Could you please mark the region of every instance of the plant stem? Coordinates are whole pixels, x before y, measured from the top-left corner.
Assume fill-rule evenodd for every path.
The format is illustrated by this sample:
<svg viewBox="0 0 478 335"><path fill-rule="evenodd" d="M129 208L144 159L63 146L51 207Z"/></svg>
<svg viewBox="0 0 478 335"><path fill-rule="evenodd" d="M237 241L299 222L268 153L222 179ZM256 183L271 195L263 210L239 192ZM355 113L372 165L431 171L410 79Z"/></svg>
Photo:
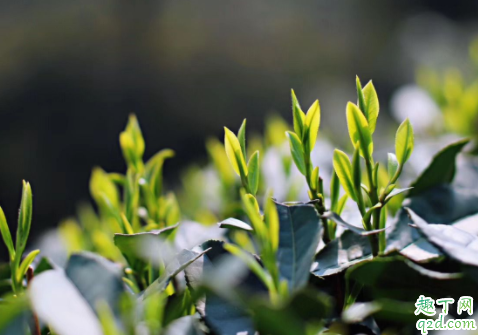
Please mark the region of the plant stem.
<svg viewBox="0 0 478 335"><path fill-rule="evenodd" d="M369 181L370 189L369 195L372 202L372 205L376 205L379 201L377 191L377 185L375 185L373 178L373 160L371 157L365 159L367 173ZM368 237L370 241L373 255L375 258L379 253L379 241L378 236L375 234ZM371 223L369 218L366 225L372 228L376 230L379 224L380 214L380 208L372 212L373 223Z"/></svg>

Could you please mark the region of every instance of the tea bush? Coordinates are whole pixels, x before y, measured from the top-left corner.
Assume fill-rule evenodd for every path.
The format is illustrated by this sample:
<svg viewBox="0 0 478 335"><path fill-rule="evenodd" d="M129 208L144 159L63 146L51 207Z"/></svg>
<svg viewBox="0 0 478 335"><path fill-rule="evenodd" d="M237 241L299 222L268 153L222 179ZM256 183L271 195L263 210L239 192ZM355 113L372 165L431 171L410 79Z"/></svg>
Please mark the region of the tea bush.
<svg viewBox="0 0 478 335"><path fill-rule="evenodd" d="M346 103L346 119L351 144L349 153L335 148L331 160L317 167L317 147L322 109L317 99L305 113L292 90L292 129L280 118L270 118L264 138L254 137L247 140L245 119L237 133L225 128L224 143L212 138L206 144L211 163L204 167L193 166L184 174L178 196L166 190L163 181L163 166L175 153L169 149L161 150L147 161L143 158L145 143L137 119L132 115L119 139L127 169L125 173L107 172L98 167L93 169L89 188L95 205L81 205L76 217L61 222L58 232L68 257L64 263L58 255L42 254L39 249L25 253L32 219L32 191L29 183L24 182L15 244L4 215L0 208L0 230L9 254L9 263L0 266L0 334L90 334L94 335L179 334L296 334L415 333L416 329L415 301L422 295L430 298L473 296L478 292L478 258L476 221L478 217L478 191L453 182L457 169L455 161L469 141L465 139L450 144L435 155L428 167L407 187L399 186L399 179L415 148L413 128L409 120L404 120L396 130L394 152L374 160L374 150L378 145L373 138L381 106L372 81L363 86L357 77L357 103ZM463 154L465 165L475 158ZM309 199L300 199L303 189Z"/></svg>

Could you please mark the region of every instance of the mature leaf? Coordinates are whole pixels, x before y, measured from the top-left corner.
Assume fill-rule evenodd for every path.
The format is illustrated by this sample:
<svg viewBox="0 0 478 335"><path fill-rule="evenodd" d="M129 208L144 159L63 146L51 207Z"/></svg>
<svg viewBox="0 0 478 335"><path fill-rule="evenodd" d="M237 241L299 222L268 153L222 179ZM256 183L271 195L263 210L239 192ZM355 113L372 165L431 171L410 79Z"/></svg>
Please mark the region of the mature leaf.
<svg viewBox="0 0 478 335"><path fill-rule="evenodd" d="M415 196L432 187L442 184L447 184L452 182L454 177L456 168L455 165L456 157L462 150L469 141L467 138L453 143L443 149L434 156L431 163L411 185L413 188L408 195L410 197Z"/></svg>
<svg viewBox="0 0 478 335"><path fill-rule="evenodd" d="M414 147L414 138L413 129L411 124L408 118L399 126L396 134L395 143L395 148L397 160L400 165L404 165L411 155Z"/></svg>
<svg viewBox="0 0 478 335"><path fill-rule="evenodd" d="M315 258L314 266L311 272L316 276L323 277L333 275L341 272L353 265L372 258L372 254L369 240L366 236L358 235L347 229L343 234L329 243L322 249L318 253Z"/></svg>
<svg viewBox="0 0 478 335"><path fill-rule="evenodd" d="M385 199L385 203L392 199L395 196L401 194L410 190L414 188L412 187L408 187L410 188L395 189L391 192L389 193Z"/></svg>
<svg viewBox="0 0 478 335"><path fill-rule="evenodd" d="M225 137L224 142L227 156L235 172L240 176L247 176L247 168L244 155L243 157L241 146L238 139L234 133L228 129L229 128L224 127L225 133Z"/></svg>
<svg viewBox="0 0 478 335"><path fill-rule="evenodd" d="M388 153L388 173L389 179L392 179L395 175L399 165L398 162L396 155L392 153Z"/></svg>
<svg viewBox="0 0 478 335"><path fill-rule="evenodd" d="M410 209L406 209L412 221L432 244L436 246L450 257L464 264L478 267L478 237L460 229L449 225L437 224L429 224L425 221L412 210Z"/></svg>
<svg viewBox="0 0 478 335"><path fill-rule="evenodd" d="M85 334L94 335L103 335L100 323L87 300L82 295L78 289L65 275L61 270L51 270L45 272L34 278L29 287L29 296L33 309L41 320L51 326L55 333L65 335L81 335ZM101 290L109 290L108 286L101 286ZM97 286L90 279L87 283ZM91 273L92 278L96 276L96 273Z"/></svg>
<svg viewBox="0 0 478 335"><path fill-rule="evenodd" d="M136 262L141 255L140 248L153 240L157 239L161 241L165 241L178 228L179 224L178 224L161 229L141 233L131 234L114 234L114 243L131 263L130 265L134 265L133 263Z"/></svg>
<svg viewBox="0 0 478 335"><path fill-rule="evenodd" d="M0 300L0 335L24 335L28 333L28 323L31 318L31 314L27 312L29 308L29 303L25 296L21 297L3 296Z"/></svg>
<svg viewBox="0 0 478 335"><path fill-rule="evenodd" d="M306 175L306 169L304 157L304 152L301 140L300 139L295 133L291 132L286 132L286 134L289 140L290 148L292 156L293 159L299 171L304 175Z"/></svg>
<svg viewBox="0 0 478 335"><path fill-rule="evenodd" d="M254 313L254 321L258 331L262 334L287 335L292 334L305 334L309 331L311 326L319 326L329 314L331 309L331 301L326 295L316 291L305 289L297 292L287 301L280 306L272 306L269 302L261 301L252 301L249 303Z"/></svg>
<svg viewBox="0 0 478 335"><path fill-rule="evenodd" d="M320 117L321 119L319 102L317 99L311 106L307 112L305 121L307 132L307 139L304 138L304 144L306 140L308 144L309 154L314 149L317 138L320 125Z"/></svg>
<svg viewBox="0 0 478 335"><path fill-rule="evenodd" d="M461 278L454 276L443 276L439 278L434 275L437 271L417 271L416 267L412 267L401 257L381 257L356 265L347 271L346 280L350 282L352 280L358 284L363 286L365 291L374 299L385 298L397 300L414 302L420 294L436 298L440 298L444 296L458 297L467 294L472 295L478 293L477 288L473 281L465 277Z"/></svg>
<svg viewBox="0 0 478 335"><path fill-rule="evenodd" d="M162 335L200 335L204 334L200 328L196 316L189 315L177 319L170 323L167 328L163 331Z"/></svg>
<svg viewBox="0 0 478 335"><path fill-rule="evenodd" d="M330 212L326 212L321 216L323 217L333 221L340 225L341 225L358 235L365 236L376 234L380 233L380 232L386 230L384 229L370 230L366 230L362 228L349 223L344 220L337 214L329 211Z"/></svg>
<svg viewBox="0 0 478 335"><path fill-rule="evenodd" d="M241 148L242 153L244 158L248 157L247 156L246 151L246 119L244 119L238 132L238 138Z"/></svg>
<svg viewBox="0 0 478 335"><path fill-rule="evenodd" d="M279 219L279 245L277 255L277 259L279 270L281 277L288 280L289 292L294 292L306 285L309 277L309 273L315 252L319 243L321 226L320 227L318 213L312 205L305 204L301 204L289 206L282 204L276 203Z"/></svg>
<svg viewBox="0 0 478 335"><path fill-rule="evenodd" d="M260 170L259 167L259 151L255 151L253 155L251 157L248 163L248 180L250 191L254 196L257 192L259 185Z"/></svg>
<svg viewBox="0 0 478 335"><path fill-rule="evenodd" d="M347 105L346 112L349 135L353 145L355 148L360 142L360 153L362 157L368 158L372 155L373 151L373 143L371 134L368 123L364 115L356 105L350 102Z"/></svg>
<svg viewBox="0 0 478 335"><path fill-rule="evenodd" d="M254 335L255 331L250 314L239 304L239 299L230 296L237 290L247 293L239 296L246 297L249 295L263 295L268 293L263 283L237 258L229 254L223 247L223 242L217 241L209 241L204 244L203 248L210 248L210 250L185 270L186 278L188 284L194 291L199 289L206 284L210 289L206 290L205 297L197 303L196 307L207 325L218 335L234 335L239 334Z"/></svg>
<svg viewBox="0 0 478 335"><path fill-rule="evenodd" d="M341 184L348 196L354 200L356 200L351 163L349 157L342 151L336 149L334 152L333 163L334 169L336 173Z"/></svg>
<svg viewBox="0 0 478 335"><path fill-rule="evenodd" d="M304 131L305 120L305 116L301 109L301 108L295 94L294 90L291 90L292 105L294 130L297 135L301 138L302 138Z"/></svg>
<svg viewBox="0 0 478 335"><path fill-rule="evenodd" d="M199 258L206 252L210 249L208 249L200 253L189 250L183 250L177 254L177 256L172 258L166 265L164 274L161 275L161 277L154 281L145 291L143 297L145 298L149 296L155 292L159 292L164 291L172 278L182 271Z"/></svg>
<svg viewBox="0 0 478 335"><path fill-rule="evenodd" d="M252 231L253 229L250 225L240 220L233 218L229 218L223 221L218 224L220 228L235 228L244 230L248 231Z"/></svg>
<svg viewBox="0 0 478 335"><path fill-rule="evenodd" d="M122 272L121 267L98 255L85 252L71 255L65 269L65 273L69 280L73 283L93 310L99 301L104 301L117 316L119 312L118 305L120 297L126 292L122 280Z"/></svg>
<svg viewBox="0 0 478 335"><path fill-rule="evenodd" d="M369 81L363 88L364 101L366 106L367 112L367 118L369 125L370 133L372 134L374 133L379 112L379 102L377 94L374 86L372 82L373 81Z"/></svg>

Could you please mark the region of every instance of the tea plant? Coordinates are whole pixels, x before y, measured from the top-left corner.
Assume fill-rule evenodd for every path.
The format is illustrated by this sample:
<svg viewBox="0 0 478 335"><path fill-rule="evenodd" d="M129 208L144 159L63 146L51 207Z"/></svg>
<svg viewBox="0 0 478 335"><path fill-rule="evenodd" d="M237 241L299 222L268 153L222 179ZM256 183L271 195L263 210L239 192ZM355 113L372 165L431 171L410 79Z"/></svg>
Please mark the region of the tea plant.
<svg viewBox="0 0 478 335"><path fill-rule="evenodd" d="M453 183L457 168L454 161L470 140L453 142L436 154L430 164L408 188L399 188L397 182L414 148L414 133L408 118L399 126L395 136L395 153L389 153L386 165L374 159L374 134L379 113L379 99L371 81L363 87L357 77L357 103L346 103L346 120L353 150L352 159L343 151L336 149L333 156L333 172L329 177L311 162L320 126L321 110L317 99L305 114L292 90L293 131L280 119L272 119L267 126L265 141L252 137L246 144L246 119L236 134L225 127L224 145L216 140L208 140L207 147L211 162L206 168L192 167L184 178L185 189L177 200L173 193L165 193L163 183L163 163L175 154L170 150L162 150L148 160L143 159L145 144L138 121L132 115L120 137L120 144L127 168L124 174L93 168L89 189L95 206L81 205L77 218L64 221L58 229L67 246L69 258L66 264L56 264L36 249L24 257L32 218L31 186L24 182L15 246L3 212L0 208L0 231L9 253L9 264L0 265L0 334L118 335L159 334L258 334L267 335L343 333L414 333L416 321L414 302L421 294L431 298L470 296L478 294L474 223L478 214L478 193ZM306 186L309 202L278 202L266 180L272 167L263 160L265 155L276 155L274 161L284 177L284 197L294 201L302 184ZM294 184L295 167L306 182ZM324 181L330 180L330 192L324 191ZM212 173L213 187L204 182ZM281 149L287 141L291 152ZM400 193L405 201L395 201ZM217 194L208 198L212 188Z"/></svg>

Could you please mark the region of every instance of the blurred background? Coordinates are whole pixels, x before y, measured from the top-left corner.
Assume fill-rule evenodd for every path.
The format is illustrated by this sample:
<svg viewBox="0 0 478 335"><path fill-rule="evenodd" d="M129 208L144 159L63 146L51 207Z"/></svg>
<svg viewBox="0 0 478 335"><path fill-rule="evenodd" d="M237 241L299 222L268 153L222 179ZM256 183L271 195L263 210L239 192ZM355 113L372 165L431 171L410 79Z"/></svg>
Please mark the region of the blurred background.
<svg viewBox="0 0 478 335"><path fill-rule="evenodd" d="M126 170L117 139L130 113L136 112L146 140L146 158L163 148L175 149L176 157L165 164L166 183L172 188L177 184L181 173L189 163L206 161L204 142L208 136L223 137L223 125L236 130L243 118L248 118L248 129L261 132L268 114L278 113L291 123L290 88L294 88L305 109L318 97L322 108L321 133L340 144L348 141L344 112L347 101L355 99L355 75L359 75L364 83L372 78L381 101L381 116L376 135L392 139L396 127L395 114L401 120L408 111L415 115L427 114L428 119L437 118L439 105L415 85L419 68L455 68L466 74L472 73L469 58L470 44L478 32L478 2L474 1L317 1L191 0L157 1L48 1L34 2L1 0L0 6L0 202L10 224L14 227L19 204L22 178L32 182L34 197L33 239L48 227L55 227L61 219L75 213L77 202L89 199L88 183L92 167L101 166L108 172ZM418 133L422 129L418 118L413 123ZM0 256L6 256L2 245Z"/></svg>

